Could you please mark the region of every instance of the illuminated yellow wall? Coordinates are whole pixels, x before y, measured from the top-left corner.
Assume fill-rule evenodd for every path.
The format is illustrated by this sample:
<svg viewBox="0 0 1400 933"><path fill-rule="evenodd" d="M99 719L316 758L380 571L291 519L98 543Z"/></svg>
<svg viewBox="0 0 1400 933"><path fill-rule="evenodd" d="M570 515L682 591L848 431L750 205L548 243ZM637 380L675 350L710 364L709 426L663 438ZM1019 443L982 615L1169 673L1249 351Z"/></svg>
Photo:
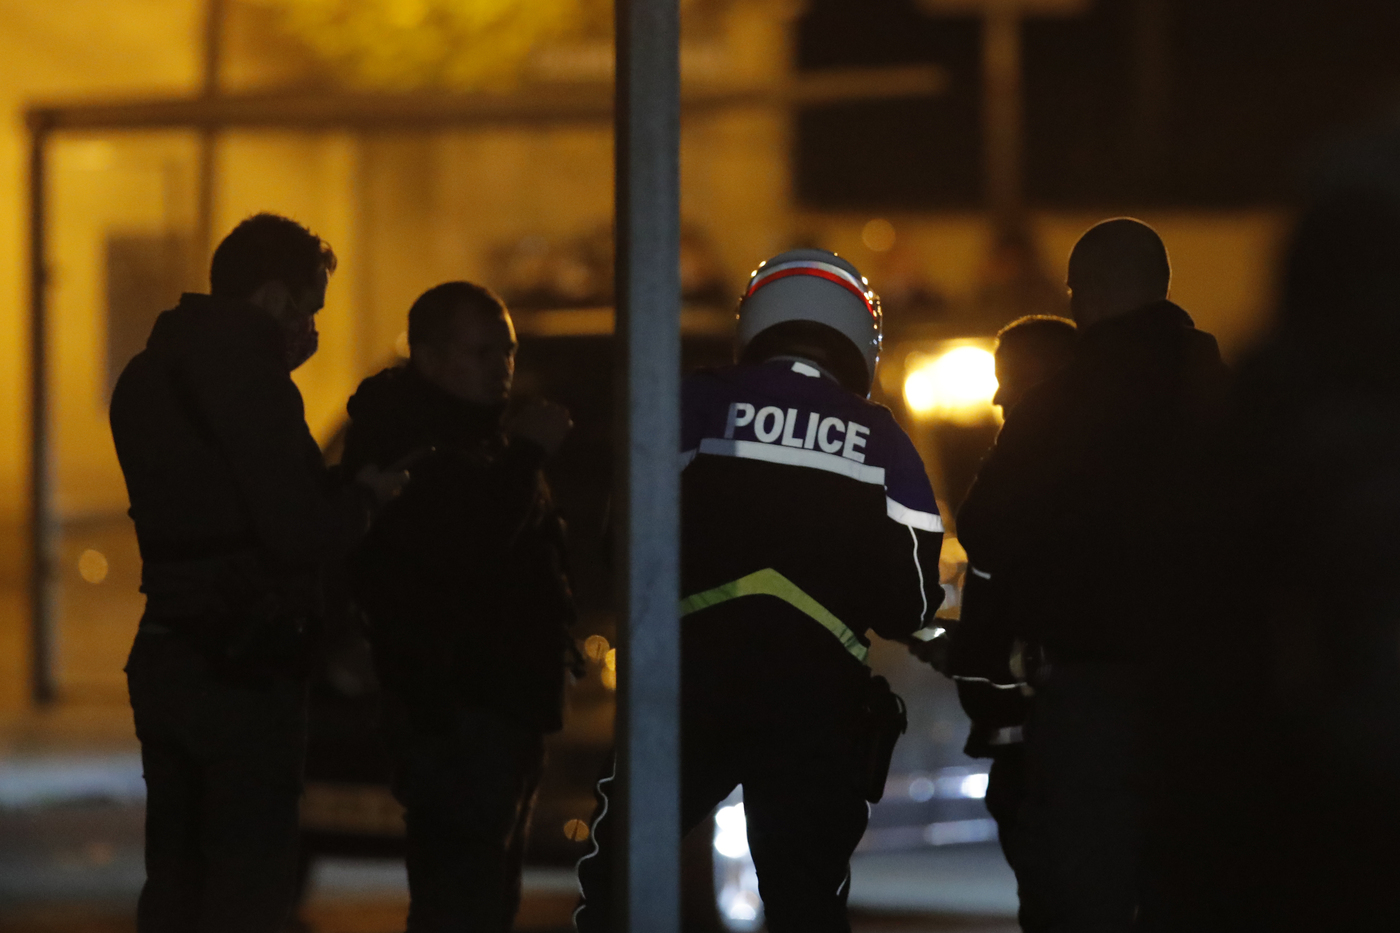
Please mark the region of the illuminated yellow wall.
<svg viewBox="0 0 1400 933"><path fill-rule="evenodd" d="M12 525L23 517L27 451L28 305L26 139L20 112L24 104L37 99L189 92L197 73L193 40L199 26L196 0L134 0L117 4L106 0L0 0L0 106L8 116L0 133L0 396L7 400L0 408L0 523ZM84 267L93 261L71 240L64 242L55 270L74 308L82 299ZM78 359L96 332L89 317L84 333L66 334L56 342L55 355ZM64 385L76 388L88 376L80 372L63 375ZM82 165L72 163L64 169L81 185ZM81 421L90 421L92 413L63 410Z"/></svg>
<svg viewBox="0 0 1400 933"><path fill-rule="evenodd" d="M24 105L37 99L186 93L193 87L197 71L194 38L200 25L196 0L45 0L0 0L0 109L6 116L0 127L0 400L0 538L0 710L21 707L28 693L28 641L20 575L24 565L20 525L26 508L28 361L28 260L25 248L27 227L27 139L20 114ZM58 340L54 355L80 354L92 335L75 334ZM80 383L92 377L77 373L63 376L63 382L83 393ZM60 274L74 255L60 259L54 271ZM91 434L101 460L101 432ZM79 420L93 421L96 415L89 409ZM76 256L76 265L92 261Z"/></svg>
<svg viewBox="0 0 1400 933"><path fill-rule="evenodd" d="M69 517L120 510L125 495L107 423L105 244L110 232L158 234L190 224L193 140L177 134L146 134L133 138L63 138L51 147L51 283L48 295L52 350L50 358L52 411L51 418L57 509Z"/></svg>

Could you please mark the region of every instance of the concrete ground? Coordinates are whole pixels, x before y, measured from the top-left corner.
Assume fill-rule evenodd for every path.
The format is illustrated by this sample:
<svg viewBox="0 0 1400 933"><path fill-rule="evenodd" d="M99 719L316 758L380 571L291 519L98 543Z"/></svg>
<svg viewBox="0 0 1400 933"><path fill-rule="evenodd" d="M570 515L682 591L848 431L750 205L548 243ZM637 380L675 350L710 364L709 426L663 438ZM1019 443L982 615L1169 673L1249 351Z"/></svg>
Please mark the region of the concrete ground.
<svg viewBox="0 0 1400 933"><path fill-rule="evenodd" d="M33 933L134 933L134 902L142 880L139 807L84 805L28 813L23 818L8 810L0 820L0 930ZM988 846L964 846L916 852L860 856L854 865L851 901L854 933L1011 933L1014 929L1014 884L1008 886L1005 866ZM388 861L326 860L317 865L302 920L314 933L393 933L402 929L408 902L403 865ZM526 872L524 901L516 929L538 933L564 933L577 896L572 870L531 868Z"/></svg>

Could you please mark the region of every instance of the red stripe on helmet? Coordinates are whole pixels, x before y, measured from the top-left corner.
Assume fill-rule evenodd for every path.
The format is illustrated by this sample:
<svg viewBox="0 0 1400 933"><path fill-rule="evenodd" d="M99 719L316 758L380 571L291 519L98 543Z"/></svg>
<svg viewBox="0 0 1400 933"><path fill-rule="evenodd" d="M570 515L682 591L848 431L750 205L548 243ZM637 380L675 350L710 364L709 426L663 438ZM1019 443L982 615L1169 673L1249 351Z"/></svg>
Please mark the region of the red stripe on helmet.
<svg viewBox="0 0 1400 933"><path fill-rule="evenodd" d="M846 279L834 273L814 268L804 267L775 271L764 276L759 277L751 284L744 297L746 299L750 297L760 288L772 282L786 277L803 275L818 277L834 283L838 285L860 298L871 314L875 315L875 309L867 293L863 291Z"/></svg>

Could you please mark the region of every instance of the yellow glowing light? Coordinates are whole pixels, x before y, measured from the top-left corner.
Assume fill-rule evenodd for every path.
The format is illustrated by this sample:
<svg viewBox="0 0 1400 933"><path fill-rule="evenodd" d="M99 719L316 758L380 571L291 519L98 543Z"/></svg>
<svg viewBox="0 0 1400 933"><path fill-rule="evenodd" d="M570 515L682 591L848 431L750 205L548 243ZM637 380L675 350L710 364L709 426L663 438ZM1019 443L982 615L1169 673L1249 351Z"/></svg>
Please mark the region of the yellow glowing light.
<svg viewBox="0 0 1400 933"><path fill-rule="evenodd" d="M616 672L616 649L609 649L604 656L604 665L606 670Z"/></svg>
<svg viewBox="0 0 1400 933"><path fill-rule="evenodd" d="M920 416L936 416L967 423L996 417L992 401L998 386L995 374L995 360L991 351L975 346L963 345L933 357L913 357L904 384L904 397L911 411Z"/></svg>
<svg viewBox="0 0 1400 933"><path fill-rule="evenodd" d="M395 340L395 351L398 357L405 359L409 358L410 354L410 348L407 331L402 331Z"/></svg>
<svg viewBox="0 0 1400 933"><path fill-rule="evenodd" d="M894 227L888 220L877 218L871 220L864 225L861 235L862 241L867 248L875 252L886 252L894 246L896 241L896 232Z"/></svg>
<svg viewBox="0 0 1400 933"><path fill-rule="evenodd" d="M600 672L601 680L605 688L609 690L615 690L617 685L617 675L615 670L605 669Z"/></svg>
<svg viewBox="0 0 1400 933"><path fill-rule="evenodd" d="M78 562L79 573L84 580L91 584L101 584L106 578L109 571L109 564L104 554L94 549L87 549L81 555Z"/></svg>
<svg viewBox="0 0 1400 933"><path fill-rule="evenodd" d="M587 823L579 819L572 819L567 821L564 827L564 834L570 841L579 842L587 840L590 835L590 830Z"/></svg>
<svg viewBox="0 0 1400 933"><path fill-rule="evenodd" d="M605 637L595 634L587 638L584 643L583 650L586 657L592 661L601 662L610 650L609 642Z"/></svg>

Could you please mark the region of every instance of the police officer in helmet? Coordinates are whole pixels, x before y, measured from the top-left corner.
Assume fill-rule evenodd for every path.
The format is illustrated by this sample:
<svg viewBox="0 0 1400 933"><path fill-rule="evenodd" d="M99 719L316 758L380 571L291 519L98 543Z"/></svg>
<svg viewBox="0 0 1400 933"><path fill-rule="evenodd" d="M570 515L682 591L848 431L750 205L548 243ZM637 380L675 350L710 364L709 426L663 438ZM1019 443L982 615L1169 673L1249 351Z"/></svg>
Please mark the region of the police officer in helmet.
<svg viewBox="0 0 1400 933"><path fill-rule="evenodd" d="M878 799L903 712L898 700L866 667L869 629L888 639L908 640L931 619L941 600L937 568L943 526L922 462L888 410L868 400L882 339L880 302L853 264L825 250L803 249L781 253L755 270L738 310L737 365L693 374L682 389L682 830L694 828L738 785L743 786L748 836L772 933L845 931L850 856L867 826L867 800ZM610 828L605 815L595 828L599 852L579 865L584 898L575 922L584 933L610 929Z"/></svg>

